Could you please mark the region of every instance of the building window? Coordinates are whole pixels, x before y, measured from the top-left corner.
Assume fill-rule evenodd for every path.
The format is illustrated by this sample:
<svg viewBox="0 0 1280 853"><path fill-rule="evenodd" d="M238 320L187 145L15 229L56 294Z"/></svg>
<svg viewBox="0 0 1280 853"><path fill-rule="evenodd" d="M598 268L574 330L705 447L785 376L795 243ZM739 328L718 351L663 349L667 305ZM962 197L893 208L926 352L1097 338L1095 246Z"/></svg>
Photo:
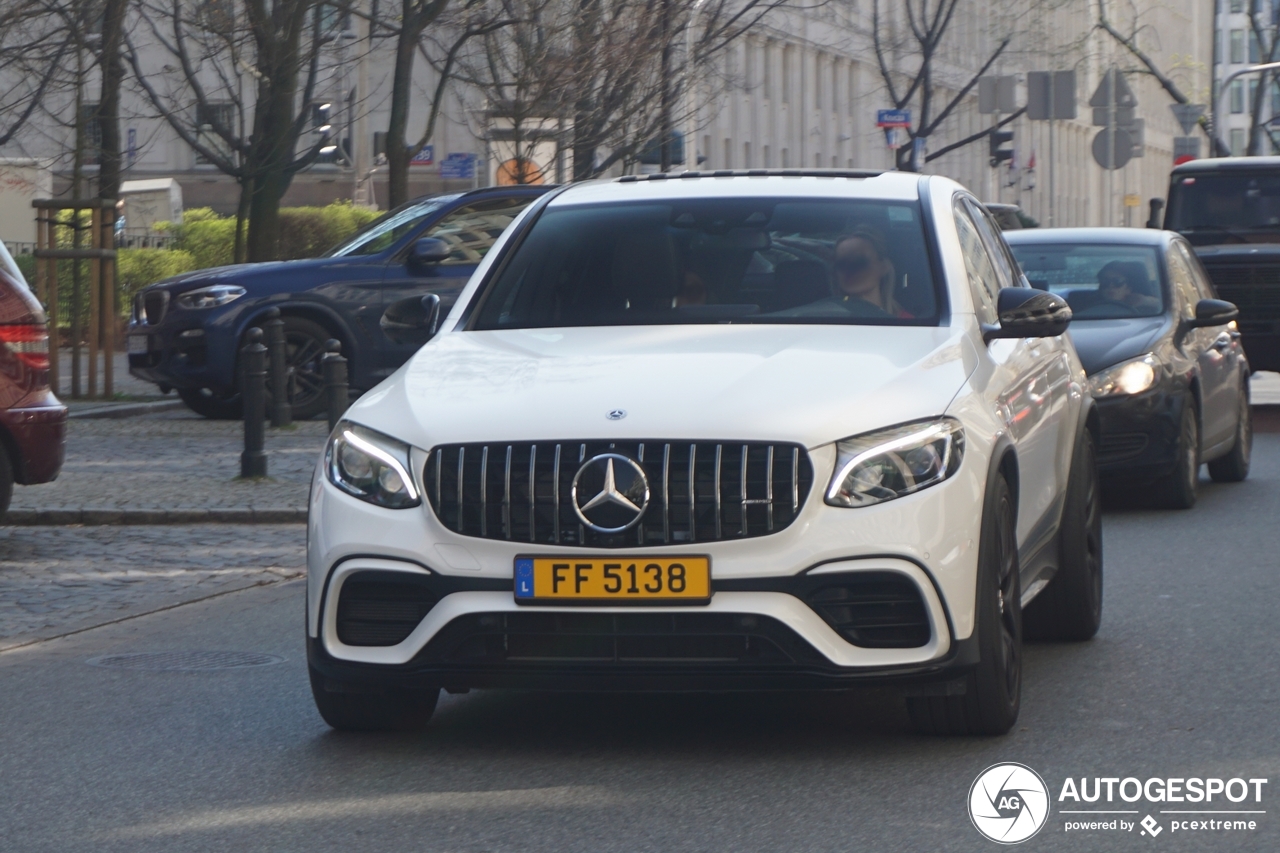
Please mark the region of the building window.
<svg viewBox="0 0 1280 853"><path fill-rule="evenodd" d="M1242 29L1234 29L1230 31L1230 62L1236 64L1242 64L1245 60L1245 31Z"/></svg>
<svg viewBox="0 0 1280 853"><path fill-rule="evenodd" d="M1229 92L1230 104L1230 112L1234 114L1239 114L1244 112L1244 92L1243 81L1237 79L1231 83Z"/></svg>
<svg viewBox="0 0 1280 853"><path fill-rule="evenodd" d="M1249 40L1249 63L1256 64L1259 62L1260 48L1258 37L1256 32L1250 31Z"/></svg>
<svg viewBox="0 0 1280 853"><path fill-rule="evenodd" d="M1252 114L1256 101L1256 97L1259 81L1256 79L1250 79L1248 83L1248 91L1247 110Z"/></svg>
<svg viewBox="0 0 1280 853"><path fill-rule="evenodd" d="M1244 155L1246 147L1245 142L1246 131L1243 129L1231 129L1229 143L1230 143L1231 153L1235 156L1240 156Z"/></svg>
<svg viewBox="0 0 1280 853"><path fill-rule="evenodd" d="M236 131L235 124L235 105L228 103L208 104L198 103L195 110L197 139L201 145L226 159L230 158L231 148L225 139L215 131L215 127L221 127L225 132L234 135ZM195 156L195 166L213 165L213 161L196 151Z"/></svg>
<svg viewBox="0 0 1280 853"><path fill-rule="evenodd" d="M1270 112L1273 117L1280 117L1280 81L1273 80L1271 84L1270 99Z"/></svg>
<svg viewBox="0 0 1280 853"><path fill-rule="evenodd" d="M1242 13L1244 10L1244 0L1231 0L1230 5L1230 11L1233 13Z"/></svg>

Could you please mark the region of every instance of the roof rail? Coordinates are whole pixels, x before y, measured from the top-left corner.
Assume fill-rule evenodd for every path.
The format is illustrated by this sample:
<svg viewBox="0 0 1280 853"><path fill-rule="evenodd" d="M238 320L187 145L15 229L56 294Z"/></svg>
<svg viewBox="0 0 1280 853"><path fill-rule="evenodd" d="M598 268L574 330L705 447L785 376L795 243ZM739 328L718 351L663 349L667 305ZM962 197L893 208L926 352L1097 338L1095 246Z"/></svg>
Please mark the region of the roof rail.
<svg viewBox="0 0 1280 853"><path fill-rule="evenodd" d="M857 169L788 168L755 168L753 169L734 169L702 170L641 175L627 175L614 179L619 183L725 177L809 177L862 179L873 178L883 174L885 170Z"/></svg>

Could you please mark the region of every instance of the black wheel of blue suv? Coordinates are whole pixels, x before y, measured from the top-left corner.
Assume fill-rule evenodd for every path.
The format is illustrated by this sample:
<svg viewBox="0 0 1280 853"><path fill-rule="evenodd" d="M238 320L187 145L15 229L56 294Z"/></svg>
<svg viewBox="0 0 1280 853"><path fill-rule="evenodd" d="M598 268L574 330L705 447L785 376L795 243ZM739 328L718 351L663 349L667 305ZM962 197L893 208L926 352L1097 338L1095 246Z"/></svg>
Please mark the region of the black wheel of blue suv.
<svg viewBox="0 0 1280 853"><path fill-rule="evenodd" d="M312 418L324 411L326 405L321 364L325 343L334 336L327 328L304 317L283 316L287 355L287 363L293 372L294 385L291 399L293 419L300 420ZM179 390L179 395L185 404L196 413L211 419L240 419L244 415L239 393L220 395L208 388Z"/></svg>

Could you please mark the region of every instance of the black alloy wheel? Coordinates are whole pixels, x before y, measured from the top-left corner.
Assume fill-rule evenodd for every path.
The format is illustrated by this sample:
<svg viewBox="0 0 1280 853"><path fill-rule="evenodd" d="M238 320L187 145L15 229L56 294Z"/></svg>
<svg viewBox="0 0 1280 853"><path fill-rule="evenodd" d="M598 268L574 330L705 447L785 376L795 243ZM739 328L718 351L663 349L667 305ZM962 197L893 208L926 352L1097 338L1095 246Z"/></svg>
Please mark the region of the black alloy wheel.
<svg viewBox="0 0 1280 853"><path fill-rule="evenodd" d="M323 412L327 406L321 360L326 351L325 346L328 340L334 337L324 326L306 318L286 315L283 319L286 344L286 363L292 374L292 393L290 399L293 417L298 420L306 420Z"/></svg>
<svg viewBox="0 0 1280 853"><path fill-rule="evenodd" d="M922 733L944 735L998 735L1007 733L1016 722L1020 707L1023 638L1020 583L1015 532L1016 518L1011 493L1003 477L997 477L984 507L982 537L979 549L975 627L981 660L965 678L963 695L907 697L908 711L914 727Z"/></svg>
<svg viewBox="0 0 1280 853"><path fill-rule="evenodd" d="M1194 506L1198 495L1200 458L1199 417L1194 397L1189 396L1182 409L1175 464L1171 473L1157 483L1154 495L1159 505L1171 509L1189 509Z"/></svg>
<svg viewBox="0 0 1280 853"><path fill-rule="evenodd" d="M1248 387L1248 380L1244 379L1238 393L1238 410L1235 442L1231 451L1225 456L1209 462L1207 466L1211 479L1216 482L1241 482L1247 478L1250 469L1253 435Z"/></svg>
<svg viewBox="0 0 1280 853"><path fill-rule="evenodd" d="M1103 584L1102 511L1094 438L1086 429L1077 444L1072 465L1059 536L1059 567L1046 588L1029 604L1024 614L1025 638L1038 640L1083 641L1095 636L1101 624Z"/></svg>
<svg viewBox="0 0 1280 853"><path fill-rule="evenodd" d="M324 721L331 727L339 731L360 732L395 732L418 731L425 728L434 712L439 698L439 689L388 688L384 691L356 691L348 686L331 683L313 668L309 666L310 682L316 707Z"/></svg>

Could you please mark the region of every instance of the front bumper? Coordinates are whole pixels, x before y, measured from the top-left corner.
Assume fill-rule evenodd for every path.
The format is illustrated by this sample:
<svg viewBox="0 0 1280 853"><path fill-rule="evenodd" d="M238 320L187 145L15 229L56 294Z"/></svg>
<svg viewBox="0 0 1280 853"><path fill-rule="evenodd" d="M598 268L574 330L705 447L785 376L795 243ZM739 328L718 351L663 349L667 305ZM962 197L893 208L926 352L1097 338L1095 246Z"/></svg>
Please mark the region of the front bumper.
<svg viewBox="0 0 1280 853"><path fill-rule="evenodd" d="M1172 471L1176 463L1182 411L1186 395L1185 390L1159 385L1152 390L1133 396L1121 396L1096 400L1096 409L1099 419L1099 440L1098 455L1099 473L1106 481L1118 484L1139 484L1158 479Z"/></svg>
<svg viewBox="0 0 1280 853"><path fill-rule="evenodd" d="M229 394L235 390L236 337L230 321L243 307L236 305L233 310L188 311L170 310L159 324L153 325L135 319L129 324L127 335L131 345L145 337L146 352L129 351L129 373L136 378L159 385L182 390L208 388L218 394Z"/></svg>
<svg viewBox="0 0 1280 853"><path fill-rule="evenodd" d="M53 481L58 475L64 461L67 410L50 392L42 405L0 410L0 427L11 437L17 452L15 478L19 484L32 485Z"/></svg>

